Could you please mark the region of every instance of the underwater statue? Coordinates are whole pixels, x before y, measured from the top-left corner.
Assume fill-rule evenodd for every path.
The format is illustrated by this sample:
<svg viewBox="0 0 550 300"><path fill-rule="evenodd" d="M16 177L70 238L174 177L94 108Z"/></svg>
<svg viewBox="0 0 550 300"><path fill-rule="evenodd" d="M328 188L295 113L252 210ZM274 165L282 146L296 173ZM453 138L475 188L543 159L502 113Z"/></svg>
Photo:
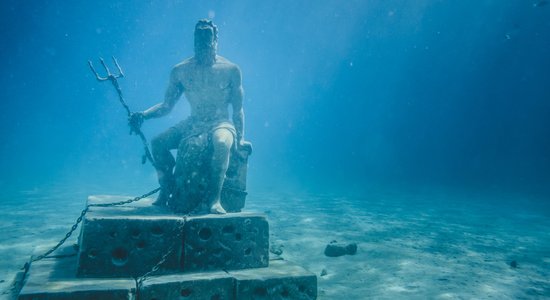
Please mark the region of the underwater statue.
<svg viewBox="0 0 550 300"><path fill-rule="evenodd" d="M222 214L227 212L222 198L238 197L244 204L247 156L251 153L251 144L244 141L243 89L241 83L241 71L237 65L222 57L217 55L218 28L211 20L199 20L195 27L194 36L194 55L173 67L165 95L164 101L142 112L133 113L129 118L130 127L139 129L144 120L165 116L170 112L183 94L190 104L190 116L153 139L151 143L153 157L161 189L155 205L168 205L176 211L184 213L207 213ZM178 149L177 160L169 151ZM229 105L232 105L232 123L229 118ZM240 211L239 206L232 211Z"/></svg>

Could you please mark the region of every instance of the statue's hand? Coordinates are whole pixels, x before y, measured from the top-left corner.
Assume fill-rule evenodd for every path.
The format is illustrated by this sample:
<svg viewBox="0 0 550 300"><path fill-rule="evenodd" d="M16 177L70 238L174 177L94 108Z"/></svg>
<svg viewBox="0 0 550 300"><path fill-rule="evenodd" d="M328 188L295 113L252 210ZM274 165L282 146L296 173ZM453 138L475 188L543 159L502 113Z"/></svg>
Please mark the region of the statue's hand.
<svg viewBox="0 0 550 300"><path fill-rule="evenodd" d="M238 152L243 151L247 152L247 155L251 155L252 153L252 144L248 141L243 140L245 139L241 139L237 144L237 149L240 151Z"/></svg>
<svg viewBox="0 0 550 300"><path fill-rule="evenodd" d="M143 124L144 120L144 116L142 112L135 112L130 115L128 119L128 123L130 127L130 134L134 133L137 134L140 132L141 125Z"/></svg>

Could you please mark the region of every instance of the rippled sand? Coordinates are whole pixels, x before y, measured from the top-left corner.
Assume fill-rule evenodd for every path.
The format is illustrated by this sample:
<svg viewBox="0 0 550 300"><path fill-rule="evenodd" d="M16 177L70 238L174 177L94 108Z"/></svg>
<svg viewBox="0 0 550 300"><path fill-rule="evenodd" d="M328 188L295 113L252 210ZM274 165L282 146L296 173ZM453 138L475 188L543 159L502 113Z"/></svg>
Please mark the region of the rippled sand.
<svg viewBox="0 0 550 300"><path fill-rule="evenodd" d="M266 212L270 223L271 244L282 247L284 259L298 263L318 276L319 299L365 299L369 298L386 299L458 299L483 298L506 299L550 297L550 208L540 204L542 199L469 193L453 193L443 190L404 192L383 190L366 192L362 195L293 193L289 191L251 192L247 201L247 210ZM54 244L64 236L84 206L87 194L93 192L101 193L101 187L78 190L57 187L51 190L37 190L20 192L0 201L0 290L6 290L17 272L37 248ZM323 255L324 247L332 240L358 243L357 255L330 258ZM76 235L67 242L76 243ZM510 265L512 261L517 262L517 268ZM145 189L135 194L146 193ZM324 269L327 275L320 276Z"/></svg>

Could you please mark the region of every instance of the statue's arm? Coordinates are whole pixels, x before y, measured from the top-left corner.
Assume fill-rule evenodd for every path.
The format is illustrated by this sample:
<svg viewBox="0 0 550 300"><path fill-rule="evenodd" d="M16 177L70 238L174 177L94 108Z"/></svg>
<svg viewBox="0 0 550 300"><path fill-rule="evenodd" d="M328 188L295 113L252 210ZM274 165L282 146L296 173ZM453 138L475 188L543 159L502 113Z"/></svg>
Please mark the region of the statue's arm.
<svg viewBox="0 0 550 300"><path fill-rule="evenodd" d="M244 117L243 102L244 92L242 86L242 77L240 69L237 67L235 67L232 78L232 83L231 85L232 89L231 93L232 93L231 99L233 115L232 117L233 121L237 134L237 140L240 144L243 140L244 136Z"/></svg>
<svg viewBox="0 0 550 300"><path fill-rule="evenodd" d="M183 85L182 85L178 76L178 71L177 67L174 67L171 72L168 86L165 94L164 101L155 105L143 112L144 119L148 119L161 117L167 115L173 108L181 96L184 90Z"/></svg>

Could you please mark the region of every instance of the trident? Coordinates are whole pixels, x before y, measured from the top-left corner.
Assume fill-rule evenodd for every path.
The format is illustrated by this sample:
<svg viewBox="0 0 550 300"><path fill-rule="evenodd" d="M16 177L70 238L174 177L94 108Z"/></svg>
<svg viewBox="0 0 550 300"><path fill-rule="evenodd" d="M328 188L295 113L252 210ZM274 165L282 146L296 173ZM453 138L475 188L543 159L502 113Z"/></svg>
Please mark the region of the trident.
<svg viewBox="0 0 550 300"><path fill-rule="evenodd" d="M94 74L97 80L101 82L106 81L110 81L115 88L118 94L120 102L125 109L129 118L132 114L128 106L125 101L120 87L117 80L119 78L123 78L124 74L122 70L115 57L113 56L112 58L118 70L118 74L112 74L110 71L103 58L100 57L100 61L104 68L107 74L107 77L101 77L94 67L90 59L88 62L90 68ZM148 143L146 138L140 129L141 128L131 128L131 133L133 132L140 137L143 144L145 153L142 158L143 165L147 159L155 166L155 164L148 146Z"/></svg>

